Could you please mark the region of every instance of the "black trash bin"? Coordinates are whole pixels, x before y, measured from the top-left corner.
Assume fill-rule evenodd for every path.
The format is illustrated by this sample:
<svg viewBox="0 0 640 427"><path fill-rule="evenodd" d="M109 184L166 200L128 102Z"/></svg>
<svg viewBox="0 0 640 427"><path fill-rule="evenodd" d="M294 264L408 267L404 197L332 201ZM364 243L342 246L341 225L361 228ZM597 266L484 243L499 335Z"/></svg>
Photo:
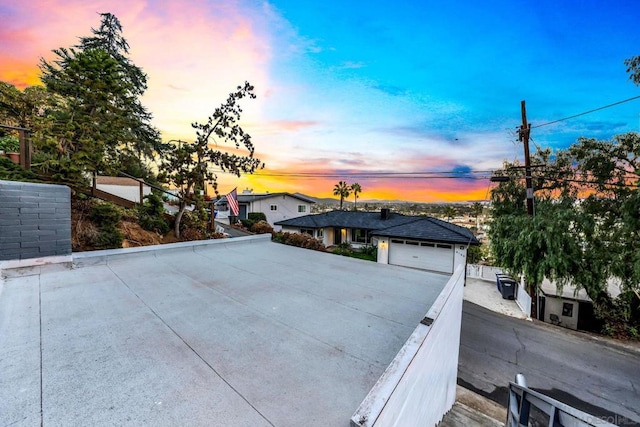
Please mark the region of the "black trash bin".
<svg viewBox="0 0 640 427"><path fill-rule="evenodd" d="M501 291L501 279L505 278L507 279L511 278L510 276L504 273L496 273L496 283L497 289L500 293Z"/></svg>
<svg viewBox="0 0 640 427"><path fill-rule="evenodd" d="M515 299L515 290L517 282L511 277L505 274L496 274L497 286L498 289L501 294L503 299Z"/></svg>

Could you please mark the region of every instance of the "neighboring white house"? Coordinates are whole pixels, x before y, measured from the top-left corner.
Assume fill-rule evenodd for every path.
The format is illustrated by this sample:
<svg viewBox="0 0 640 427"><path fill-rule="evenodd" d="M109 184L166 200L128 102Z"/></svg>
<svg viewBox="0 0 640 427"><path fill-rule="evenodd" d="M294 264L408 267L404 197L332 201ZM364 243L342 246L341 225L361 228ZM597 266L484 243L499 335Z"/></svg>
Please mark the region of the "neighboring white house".
<svg viewBox="0 0 640 427"><path fill-rule="evenodd" d="M141 183L131 178L123 177L101 176L96 176L96 187L97 189L120 197L132 201L136 203L140 203L140 195L142 190L143 197L151 194L151 187Z"/></svg>
<svg viewBox="0 0 640 427"><path fill-rule="evenodd" d="M280 221L307 215L311 213L311 206L316 202L310 198L300 194L293 194L285 192L259 194L255 194L251 192L245 191L237 196L240 211L238 217L240 219L247 219L249 213L256 213L260 212L265 214L267 222L275 227L276 231L280 231L280 227L274 224ZM230 215L225 196L218 201L216 202L217 218L224 218Z"/></svg>
<svg viewBox="0 0 640 427"><path fill-rule="evenodd" d="M382 209L381 212L365 212L336 210L321 214L311 215L280 221L274 224L281 226L283 231L308 234L322 241L325 246L337 245L343 242L349 242L354 248L369 245L376 246L378 250L377 261L383 264L391 264L450 274L460 265L465 266L467 250L470 245L479 245L478 241L468 229L432 217L408 216L391 212L387 209Z"/></svg>

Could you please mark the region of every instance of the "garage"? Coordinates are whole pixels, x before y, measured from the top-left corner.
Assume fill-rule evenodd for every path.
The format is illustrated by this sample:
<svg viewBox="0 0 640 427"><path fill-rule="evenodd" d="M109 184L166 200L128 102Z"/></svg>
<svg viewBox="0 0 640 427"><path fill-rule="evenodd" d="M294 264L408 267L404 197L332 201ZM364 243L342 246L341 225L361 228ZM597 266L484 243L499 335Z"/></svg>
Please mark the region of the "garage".
<svg viewBox="0 0 640 427"><path fill-rule="evenodd" d="M454 252L452 244L437 243L403 239L397 239L391 238L389 248L389 264L421 269L451 274L453 273L454 257Z"/></svg>

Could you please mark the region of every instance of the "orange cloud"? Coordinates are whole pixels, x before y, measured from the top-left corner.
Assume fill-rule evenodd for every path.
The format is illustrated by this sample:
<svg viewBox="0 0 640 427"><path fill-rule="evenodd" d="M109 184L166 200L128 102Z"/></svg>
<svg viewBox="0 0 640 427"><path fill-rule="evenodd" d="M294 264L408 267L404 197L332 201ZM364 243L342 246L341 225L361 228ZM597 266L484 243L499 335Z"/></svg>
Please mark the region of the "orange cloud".
<svg viewBox="0 0 640 427"><path fill-rule="evenodd" d="M363 190L361 196L363 200L372 199L394 199L410 201L432 202L453 201L482 200L488 198L489 183L488 179L437 178L427 177L416 178L392 176L383 176L355 177L350 174L358 171L338 171L320 168L297 169L290 167L280 171L268 169L258 171L253 175L231 179L221 176L221 181L232 187L252 188L255 192L276 192L280 191L297 192L319 197L334 197L332 194L334 186L338 181L343 180L350 184L357 182L362 186Z"/></svg>
<svg viewBox="0 0 640 427"><path fill-rule="evenodd" d="M159 129L183 138L192 134L190 122L204 120L219 105L236 86L247 80L266 90L268 78L265 72L270 55L269 38L258 12L244 9L235 1L219 1L215 3L204 1L150 3L143 0L114 0L107 6L98 1L72 0L54 0L27 3L8 8L11 19L4 22L0 38L0 79L23 87L37 82L39 58L52 59L51 49L76 45L79 36L88 36L100 23L99 12L112 12L122 22L124 38L130 43L132 61L148 74L148 90L143 101L153 114Z"/></svg>

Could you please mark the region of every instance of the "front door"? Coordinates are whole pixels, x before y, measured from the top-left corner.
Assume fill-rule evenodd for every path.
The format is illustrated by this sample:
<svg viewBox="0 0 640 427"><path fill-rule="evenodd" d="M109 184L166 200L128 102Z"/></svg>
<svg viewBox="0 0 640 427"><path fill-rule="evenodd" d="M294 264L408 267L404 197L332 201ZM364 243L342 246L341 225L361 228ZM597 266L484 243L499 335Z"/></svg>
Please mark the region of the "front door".
<svg viewBox="0 0 640 427"><path fill-rule="evenodd" d="M341 242L342 244L342 236L341 229L339 228L335 228L333 229L334 233L334 245L339 245Z"/></svg>

